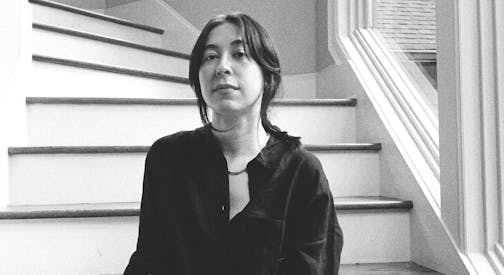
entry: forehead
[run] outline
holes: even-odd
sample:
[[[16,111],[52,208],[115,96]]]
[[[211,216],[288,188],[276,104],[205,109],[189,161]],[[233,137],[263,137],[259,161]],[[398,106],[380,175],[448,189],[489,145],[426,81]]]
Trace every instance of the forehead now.
[[[237,44],[236,41],[243,41],[241,29],[237,25],[230,23],[226,22],[217,26],[210,31],[206,44],[206,45],[225,46],[232,44]]]

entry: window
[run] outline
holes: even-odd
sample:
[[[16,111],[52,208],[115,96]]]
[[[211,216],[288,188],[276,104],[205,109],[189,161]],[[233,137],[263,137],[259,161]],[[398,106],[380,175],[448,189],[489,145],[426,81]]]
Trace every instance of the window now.
[[[436,69],[436,33],[435,0],[374,0],[373,7],[373,20],[372,29],[376,32],[377,36],[386,49],[416,87],[416,90],[420,92],[424,100],[430,107],[433,113],[437,115],[437,95],[436,88],[437,84]]]

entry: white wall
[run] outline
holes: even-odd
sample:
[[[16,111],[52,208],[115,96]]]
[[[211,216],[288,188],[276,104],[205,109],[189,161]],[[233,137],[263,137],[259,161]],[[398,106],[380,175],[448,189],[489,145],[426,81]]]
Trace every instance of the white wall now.
[[[164,48],[189,54],[200,30],[198,30],[169,6],[161,0],[140,0],[122,5],[117,5],[106,10],[106,14],[113,16],[130,20],[144,24],[159,27],[165,29],[161,46]]]
[[[328,47],[330,46],[328,43],[329,38],[328,35],[328,7],[331,5],[328,5],[328,1],[333,1],[331,0],[317,0],[316,3],[316,47],[315,51],[316,57],[316,68],[318,72],[319,72],[335,64],[334,59],[330,52]],[[319,91],[316,92],[319,93]]]
[[[0,206],[6,204],[7,200],[8,176],[8,157],[7,153],[8,137],[10,130],[7,118],[12,118],[8,112],[7,102],[8,98],[7,91],[9,90],[16,67],[20,57],[20,31],[21,27],[20,20],[20,2],[17,0],[4,0],[0,6],[0,37],[2,37],[2,43],[0,43],[0,127],[2,134],[0,134]]]
[[[120,5],[127,4],[131,2],[137,1],[139,0],[52,0],[52,1],[67,5],[68,5],[104,14],[107,9]]]
[[[316,79],[317,73],[308,73],[306,74],[284,75],[282,77],[282,86],[280,94],[278,96],[281,98],[303,98],[307,99],[312,98],[316,98]]]
[[[3,96],[6,89],[9,83],[19,56],[20,39],[19,34],[20,25],[19,10],[19,4],[17,0],[4,0],[1,5],[0,12],[0,35],[2,38],[2,43],[0,43],[0,66],[0,96]]]
[[[115,7],[115,6],[127,4],[139,0],[105,0],[106,4],[106,8],[108,9],[109,8]]]
[[[229,1],[225,0],[218,0],[207,2],[203,5],[200,0],[163,0],[167,3],[193,24],[197,29],[202,29],[210,17],[219,14],[234,11],[240,11],[249,14],[265,27],[273,39],[275,45],[280,57],[282,69],[285,74],[301,74],[312,73],[316,71],[316,60],[315,56],[316,40],[316,1],[296,0],[256,0],[252,1],[244,0]]]
[[[80,0],[52,0],[59,3],[76,7],[83,9],[89,10],[95,12],[101,13],[104,14],[107,7],[106,0],[84,0],[86,1]]]

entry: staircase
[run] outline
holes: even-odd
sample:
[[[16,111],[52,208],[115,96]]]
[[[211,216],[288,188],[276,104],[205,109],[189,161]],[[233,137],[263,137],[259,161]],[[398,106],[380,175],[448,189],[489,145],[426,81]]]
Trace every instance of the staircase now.
[[[123,271],[136,244],[144,160],[149,145],[158,138],[176,131],[193,129],[201,125],[194,95],[188,84],[188,55],[160,48],[162,30],[44,0],[30,0],[33,11],[32,40],[32,62],[27,78],[38,88],[26,92],[27,146],[9,147],[9,205],[0,209],[0,259],[9,259],[0,264],[0,274],[118,274]],[[274,102],[271,116],[274,123],[292,134],[301,136],[306,148],[316,154],[323,164],[334,195],[339,220],[344,232],[345,241],[340,274],[431,274],[437,274],[409,262],[411,258],[409,213],[413,206],[410,201],[380,197],[379,182],[379,165],[381,145],[377,143],[364,144],[356,143],[355,110],[358,103],[355,99],[279,99]]]

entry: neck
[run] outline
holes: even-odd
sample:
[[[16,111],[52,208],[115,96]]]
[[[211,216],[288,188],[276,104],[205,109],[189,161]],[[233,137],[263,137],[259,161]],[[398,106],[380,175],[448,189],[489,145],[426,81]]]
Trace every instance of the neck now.
[[[241,156],[256,156],[265,145],[268,139],[268,135],[262,126],[259,114],[256,115],[258,116],[254,118],[246,117],[230,117],[228,118],[216,116],[212,120],[213,133],[219,141],[222,147],[223,154],[228,157],[233,158]]]

